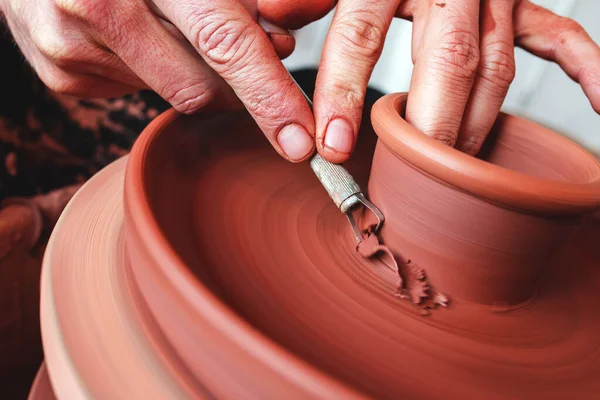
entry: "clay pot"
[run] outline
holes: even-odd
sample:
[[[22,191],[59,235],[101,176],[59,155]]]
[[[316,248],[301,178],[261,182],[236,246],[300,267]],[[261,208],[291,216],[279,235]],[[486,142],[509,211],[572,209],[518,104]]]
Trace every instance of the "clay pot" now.
[[[379,139],[374,156],[369,184],[369,193],[372,201],[380,207],[387,218],[380,237],[402,261],[416,263],[425,270],[431,285],[452,298],[502,307],[525,302],[535,296],[538,279],[548,270],[561,246],[577,227],[582,215],[592,212],[600,206],[600,162],[582,148],[554,132],[528,121],[505,114],[500,115],[479,156],[474,158],[442,144],[420,133],[401,117],[405,110],[407,94],[393,94],[380,99],[373,107],[372,122]]]
[[[213,167],[214,158],[230,154],[222,146],[233,146],[241,149],[249,143],[267,143],[246,113],[184,117],[171,110],[161,115],[148,126],[133,148],[127,166],[124,194],[126,249],[135,279],[153,316],[186,367],[209,393],[216,398],[324,398],[362,398],[359,394],[302,361],[261,333],[227,305],[220,296],[221,290],[212,277],[211,267],[202,258],[198,227],[194,217],[196,205],[202,189],[199,174]],[[221,132],[233,134],[237,142],[226,139],[214,140]],[[213,213],[223,213],[221,207]],[[282,164],[287,164],[284,160],[276,158]]]
[[[179,116],[172,110],[156,119],[139,138],[131,154],[123,182],[124,158],[96,175],[71,202],[51,238],[42,276],[42,329],[48,370],[57,398],[128,398],[141,394],[148,398],[459,398],[491,398],[590,397],[600,389],[600,355],[595,352],[600,342],[600,301],[597,297],[600,224],[586,220],[561,252],[534,300],[525,307],[499,314],[474,302],[456,300],[424,317],[419,307],[394,295],[399,276],[383,264],[360,256],[345,217],[340,213],[306,164],[292,164],[277,156],[248,113]],[[385,184],[411,189],[411,180],[376,180],[381,173],[381,143],[375,155],[370,187],[388,216],[383,237],[392,247],[396,208],[391,207]],[[347,166],[362,187],[366,187],[377,138],[365,116],[356,151]],[[523,209],[543,221],[551,211],[571,224],[590,205],[580,201],[577,206],[545,208],[535,214],[522,199],[516,216],[507,223],[522,224]],[[412,183],[413,191],[427,187],[430,175]],[[375,109],[376,125],[384,121]],[[399,159],[390,157],[391,169]]]

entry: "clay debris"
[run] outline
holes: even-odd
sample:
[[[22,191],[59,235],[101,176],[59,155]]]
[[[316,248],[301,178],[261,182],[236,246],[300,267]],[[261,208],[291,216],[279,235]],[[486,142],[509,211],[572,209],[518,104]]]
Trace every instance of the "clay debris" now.
[[[422,310],[422,314],[427,315],[429,311],[439,305],[443,307],[447,306],[449,301],[447,296],[435,290],[429,282],[425,270],[410,260],[405,263],[399,265],[396,259],[391,251],[388,247],[381,243],[378,237],[374,232],[374,225],[370,225],[364,232],[364,240],[358,244],[356,249],[365,259],[377,259],[398,274],[399,279],[397,291],[393,294],[399,298],[409,300]]]

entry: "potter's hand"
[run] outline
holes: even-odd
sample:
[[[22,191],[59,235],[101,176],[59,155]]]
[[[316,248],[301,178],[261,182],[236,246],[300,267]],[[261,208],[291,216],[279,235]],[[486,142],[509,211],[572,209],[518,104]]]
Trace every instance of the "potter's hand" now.
[[[576,22],[559,16],[526,0],[340,0],[325,46],[314,99],[317,139],[317,148],[324,157],[333,162],[341,162],[348,158],[356,140],[367,83],[380,54],[387,31],[394,15],[413,20],[412,55],[414,67],[405,119],[427,134],[470,154],[478,152],[498,113],[514,76],[514,43],[539,57],[557,62],[570,77],[579,82],[596,111],[600,113],[600,49]]]
[[[44,83],[57,92],[89,97],[113,97],[148,87],[155,91],[181,112],[192,113],[210,105],[230,108],[244,104],[279,153],[295,162],[305,158],[314,150],[314,118],[304,98],[289,76],[278,56],[290,54],[295,43],[288,31],[266,23],[261,27],[257,22],[257,0],[0,0],[0,14],[4,14],[17,43]],[[304,5],[325,0],[310,0],[286,11],[274,9],[278,4],[263,0],[266,6],[265,12],[284,21],[290,19],[301,24],[320,17],[329,10],[312,10]]]

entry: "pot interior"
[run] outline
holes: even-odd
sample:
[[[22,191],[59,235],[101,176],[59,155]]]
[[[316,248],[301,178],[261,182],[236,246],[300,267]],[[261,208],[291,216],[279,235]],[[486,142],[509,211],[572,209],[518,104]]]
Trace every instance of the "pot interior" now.
[[[592,163],[588,162],[589,156],[578,146],[555,133],[532,122],[513,116],[501,114],[483,145],[478,157],[493,164],[497,165],[535,177],[549,180],[576,183],[587,183],[597,178],[597,167]]]

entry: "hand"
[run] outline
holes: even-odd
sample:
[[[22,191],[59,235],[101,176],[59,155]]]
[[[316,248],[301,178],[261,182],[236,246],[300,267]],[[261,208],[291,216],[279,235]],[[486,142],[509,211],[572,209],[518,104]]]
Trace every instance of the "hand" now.
[[[470,154],[477,153],[495,120],[515,74],[514,51],[515,44],[540,57],[558,63],[567,74],[580,84],[595,110],[600,113],[600,49],[575,21],[557,15],[526,0],[340,0],[326,41],[316,85],[314,104],[317,149],[322,156],[333,162],[343,162],[349,157],[356,141],[367,84],[374,66],[380,55],[388,28],[395,15],[413,21],[412,54],[414,66],[406,112],[407,121],[428,135]]]
[[[288,31],[261,20],[268,34],[257,23],[258,12],[255,0],[0,0],[0,10],[5,17],[18,45],[43,82],[53,91],[84,97],[115,97],[144,88],[151,88],[182,113],[193,113],[209,106],[230,108],[245,106],[278,152],[291,161],[302,161],[314,151],[314,120],[312,112],[278,57],[290,54],[295,42]],[[305,23],[323,16],[318,8],[313,11],[305,5],[327,3],[333,4],[333,0],[310,0],[286,11],[268,2],[264,11],[291,23]]]

